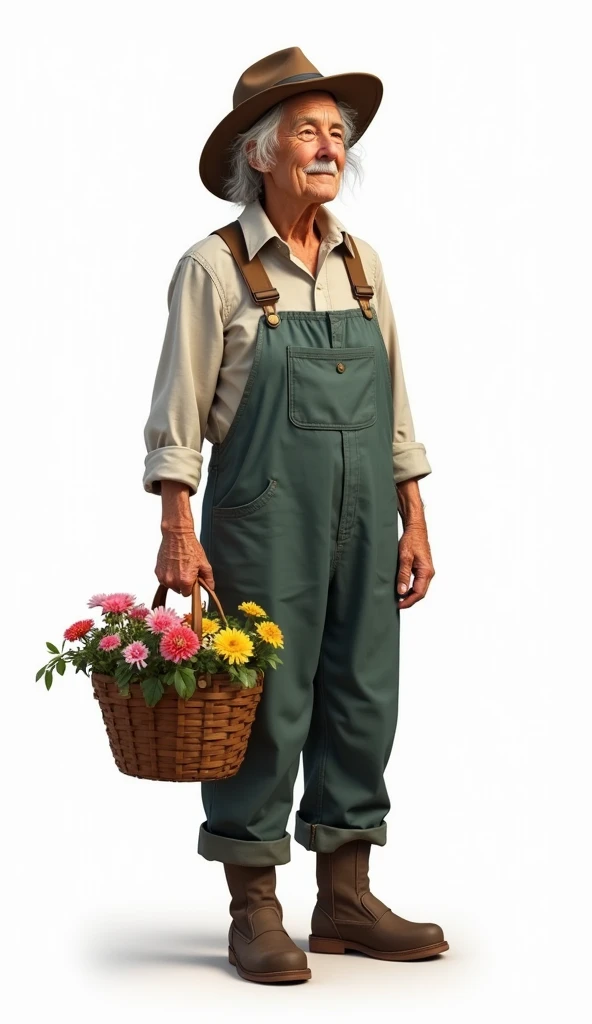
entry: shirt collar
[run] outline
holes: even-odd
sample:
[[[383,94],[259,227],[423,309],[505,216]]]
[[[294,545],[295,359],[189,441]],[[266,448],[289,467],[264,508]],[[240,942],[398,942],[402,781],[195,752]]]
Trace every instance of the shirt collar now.
[[[249,260],[272,238],[278,239],[282,244],[286,245],[267,216],[259,200],[247,204],[238,219],[244,234]],[[344,241],[349,252],[353,254],[344,225],[338,219],[326,206],[321,205],[317,211],[316,220],[323,241],[329,243],[333,247]]]

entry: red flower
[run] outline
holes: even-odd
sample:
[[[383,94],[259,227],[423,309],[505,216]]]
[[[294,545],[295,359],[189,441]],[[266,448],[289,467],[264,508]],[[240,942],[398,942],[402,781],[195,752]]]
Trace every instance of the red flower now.
[[[129,609],[128,614],[130,618],[137,619],[145,619],[148,614],[150,610],[143,604],[135,605]]]
[[[191,658],[201,646],[198,636],[190,628],[183,624],[180,624],[167,629],[162,636],[160,644],[160,653],[165,659],[176,663]]]
[[[75,641],[86,635],[94,625],[94,619],[84,619],[76,622],[64,631],[64,638],[70,641]]]

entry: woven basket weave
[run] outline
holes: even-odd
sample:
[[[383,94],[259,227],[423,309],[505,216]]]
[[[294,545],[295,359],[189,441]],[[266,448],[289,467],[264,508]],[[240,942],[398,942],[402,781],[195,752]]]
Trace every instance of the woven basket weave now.
[[[261,670],[254,688],[242,688],[226,673],[202,673],[197,676],[197,688],[190,699],[180,698],[173,686],[169,687],[154,707],[147,707],[139,683],[130,683],[130,698],[121,695],[114,677],[96,672],[91,673],[94,697],[98,700],[115,762],[121,772],[138,778],[166,781],[198,781],[229,778],[237,773],[244,758],[257,707],[262,695],[264,674]],[[200,586],[204,587],[213,598],[225,623],[226,619],[217,596],[198,576],[192,592],[192,628],[202,639],[202,611],[200,599]],[[160,584],[151,608],[166,605],[167,588]]]

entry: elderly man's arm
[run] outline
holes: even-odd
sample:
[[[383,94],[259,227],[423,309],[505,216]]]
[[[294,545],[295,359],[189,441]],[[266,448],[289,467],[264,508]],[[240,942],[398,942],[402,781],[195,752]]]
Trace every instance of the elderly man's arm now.
[[[162,497],[162,542],[155,569],[159,582],[188,597],[198,572],[210,586],[214,585],[211,568],[196,534],[189,500],[198,490],[203,459],[201,451],[223,354],[223,301],[216,284],[199,261],[187,254],[177,264],[168,291],[169,316],[154,385],[150,412],[143,431],[147,451],[143,481],[144,490]]]
[[[201,264],[193,256],[183,256],[176,266],[168,291],[169,315],[154,384],[149,415],[144,428],[144,438],[147,451],[143,481],[144,490],[160,496],[162,480],[175,480],[187,484],[190,496],[196,494],[200,480],[203,458],[201,450],[216,386],[223,353],[222,299],[213,280]]]
[[[397,489],[404,530],[399,542],[399,563],[396,583],[400,609],[410,607],[425,596],[435,572],[433,565],[424,512],[418,481],[431,473],[424,445],[416,439],[403,370],[396,323],[380,260],[377,254],[374,286],[375,290],[374,302],[389,361],[392,383],[394,418],[393,447],[393,474]]]

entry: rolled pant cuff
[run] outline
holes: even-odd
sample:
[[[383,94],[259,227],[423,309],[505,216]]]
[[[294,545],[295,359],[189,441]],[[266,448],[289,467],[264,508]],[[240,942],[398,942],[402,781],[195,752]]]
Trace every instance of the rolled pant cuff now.
[[[281,839],[269,841],[256,841],[243,840],[222,836],[208,830],[207,823],[203,822],[200,827],[197,852],[206,859],[229,863],[256,866],[279,865],[289,863],[291,858],[290,847],[291,836],[287,831]]]
[[[387,823],[383,821],[379,826],[367,828],[340,828],[319,823],[314,826],[304,820],[296,810],[295,819],[294,840],[307,849],[317,852],[330,853],[345,843],[356,840],[365,840],[380,846],[386,845],[387,833]]]

